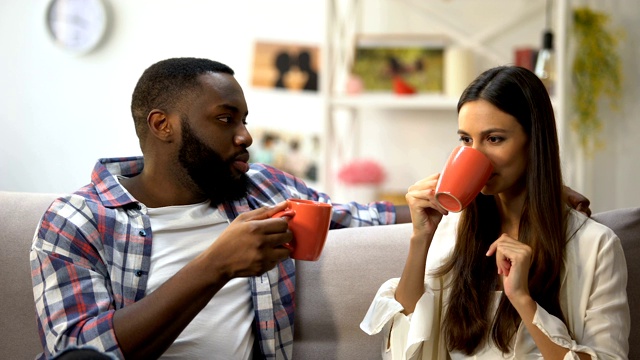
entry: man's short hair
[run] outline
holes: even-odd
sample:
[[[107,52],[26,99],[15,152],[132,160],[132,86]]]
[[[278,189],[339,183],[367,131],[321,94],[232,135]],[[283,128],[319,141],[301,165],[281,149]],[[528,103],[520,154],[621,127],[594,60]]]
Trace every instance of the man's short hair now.
[[[132,94],[131,109],[136,132],[142,145],[147,134],[147,116],[151,110],[158,109],[168,112],[176,109],[184,111],[183,104],[191,100],[193,95],[199,91],[201,85],[198,80],[199,76],[207,72],[222,73],[234,75],[234,71],[227,65],[208,59],[185,57],[183,58],[172,58],[160,61],[152,65],[143,72]]]

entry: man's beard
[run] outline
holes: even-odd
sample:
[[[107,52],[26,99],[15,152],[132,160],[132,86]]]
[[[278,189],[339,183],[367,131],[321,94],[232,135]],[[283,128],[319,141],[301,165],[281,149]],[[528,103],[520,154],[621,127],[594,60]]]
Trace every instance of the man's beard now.
[[[188,118],[182,116],[182,142],[178,157],[179,164],[186,170],[190,178],[200,191],[210,199],[214,207],[224,202],[229,201],[239,200],[247,195],[249,181],[248,176],[244,173],[236,178],[231,171],[233,159],[225,161],[222,157],[198,138],[192,131],[188,123]]]

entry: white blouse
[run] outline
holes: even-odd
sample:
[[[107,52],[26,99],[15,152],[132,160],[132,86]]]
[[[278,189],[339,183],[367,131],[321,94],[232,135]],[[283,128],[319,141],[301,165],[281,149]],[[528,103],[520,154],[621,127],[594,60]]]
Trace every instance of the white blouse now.
[[[490,341],[485,342],[485,346],[480,349],[474,354],[470,356],[463,353],[459,351],[454,351],[449,353],[451,360],[487,360],[498,359],[502,358],[507,359],[511,357],[510,354],[503,355],[500,349],[496,347],[494,343]],[[502,293],[502,291],[494,291],[492,295],[491,304],[491,309],[490,313],[495,314],[499,305]]]
[[[588,218],[573,209],[569,217],[568,233],[570,237],[566,247],[565,264],[561,281],[560,304],[567,321],[567,325],[538,305],[533,323],[555,343],[568,349],[564,359],[578,359],[576,352],[588,353],[593,359],[628,359],[628,339],[630,328],[630,317],[626,291],[627,279],[626,262],[619,238],[608,228]],[[443,313],[443,304],[447,301],[449,291],[442,286],[447,279],[425,276],[425,292],[416,305],[414,312],[407,316],[402,314],[403,306],[394,299],[399,278],[391,279],[384,283],[378,291],[361,325],[361,329],[370,335],[383,331],[386,344],[382,357],[395,360],[414,359],[451,359],[439,330]],[[434,236],[427,259],[427,274],[442,265],[453,249],[459,214],[451,214],[443,218]],[[542,359],[542,355],[525,327],[521,324],[516,334],[512,352],[504,356],[498,355],[494,359]]]

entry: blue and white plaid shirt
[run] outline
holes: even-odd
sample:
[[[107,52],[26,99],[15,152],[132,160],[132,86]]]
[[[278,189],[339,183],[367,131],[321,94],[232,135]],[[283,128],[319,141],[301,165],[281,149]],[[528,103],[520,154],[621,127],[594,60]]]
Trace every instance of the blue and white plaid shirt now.
[[[143,170],[143,160],[140,156],[131,158],[101,159],[92,171],[92,182],[71,195],[57,199],[45,213],[36,232],[30,256],[33,287],[39,330],[44,349],[41,358],[49,357],[70,346],[90,346],[123,359],[113,328],[113,315],[116,310],[140,300],[144,296],[149,273],[152,244],[152,231],[145,205],[135,200],[117,180],[116,176],[135,176]],[[255,314],[254,327],[263,357],[270,359],[291,359],[293,343],[295,266],[291,259],[286,259],[270,271],[260,276],[251,278],[251,290]],[[241,200],[220,205],[220,209],[232,220],[241,213],[264,206],[276,204],[289,198],[299,198],[330,202],[327,195],[309,188],[299,179],[271,167],[252,163],[248,175],[250,179],[249,195]],[[391,224],[395,222],[395,207],[386,201],[365,205],[355,203],[334,204],[331,228]]]

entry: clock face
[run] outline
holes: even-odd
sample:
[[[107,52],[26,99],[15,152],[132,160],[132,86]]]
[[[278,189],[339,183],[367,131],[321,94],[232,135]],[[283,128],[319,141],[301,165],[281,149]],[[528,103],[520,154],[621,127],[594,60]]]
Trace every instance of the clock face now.
[[[50,33],[56,42],[61,46],[66,49],[76,53],[85,53],[96,47],[100,42],[106,33],[108,17],[107,10],[103,0],[52,0],[47,11],[47,25]]]

